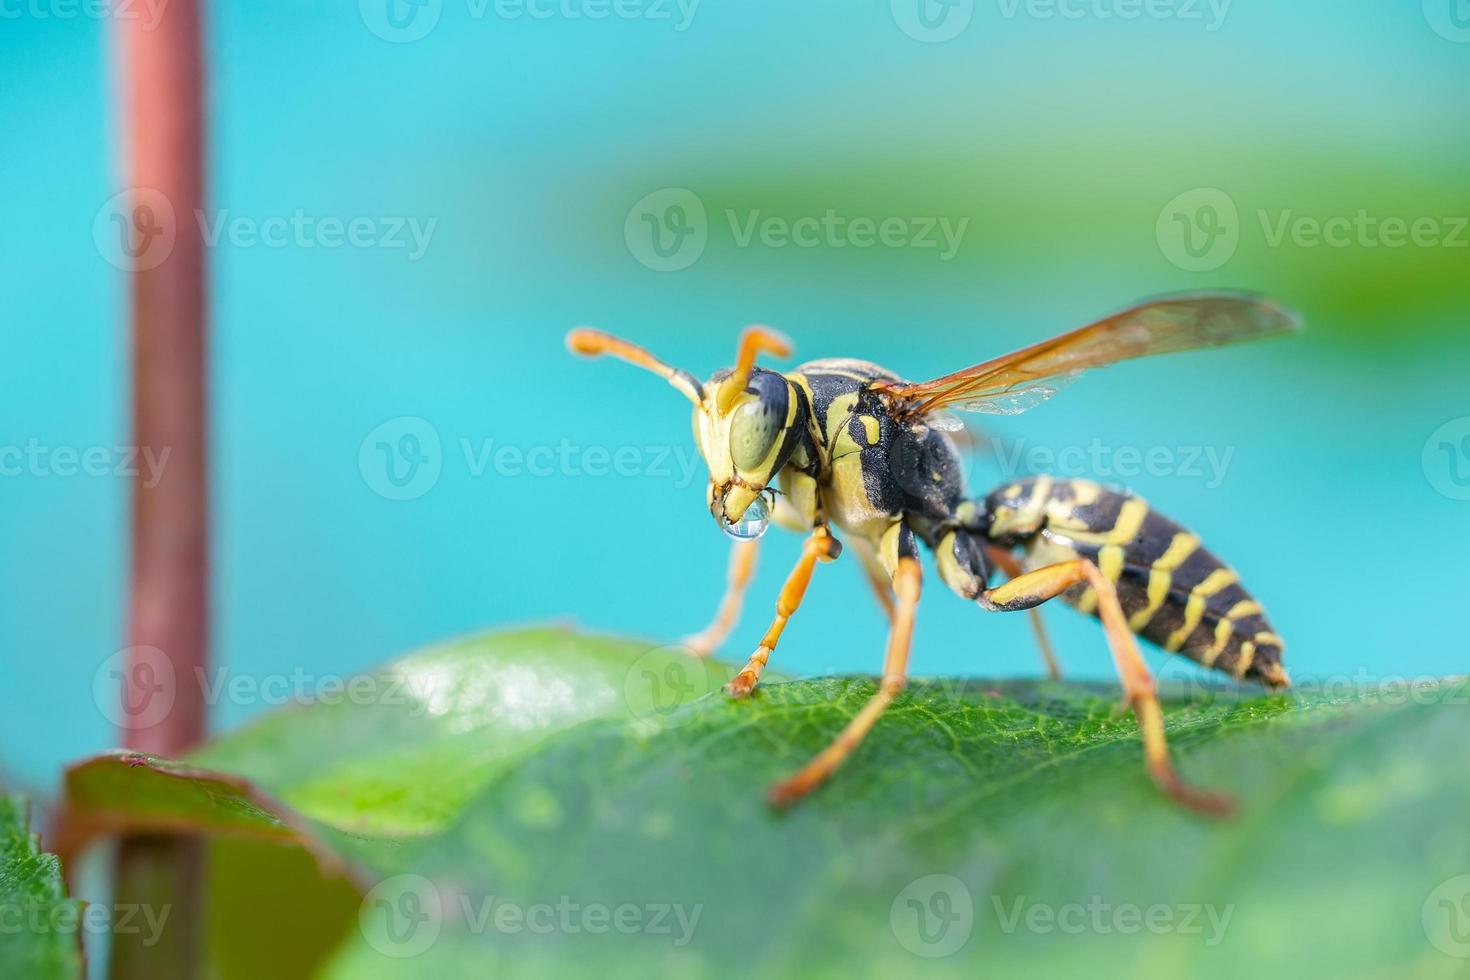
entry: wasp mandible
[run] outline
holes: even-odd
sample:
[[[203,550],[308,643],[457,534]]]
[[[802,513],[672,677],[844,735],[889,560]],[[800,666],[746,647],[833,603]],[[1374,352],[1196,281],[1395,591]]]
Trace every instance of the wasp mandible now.
[[[773,805],[788,806],[819,786],[856,748],[906,684],[911,637],[922,581],[918,542],[932,551],[938,576],[952,591],[990,611],[1031,610],[1055,597],[1101,620],[1128,706],[1138,721],[1148,774],[1166,795],[1185,806],[1215,815],[1230,811],[1229,797],[1186,784],[1172,767],[1155,682],[1136,644],[1135,635],[1219,671],[1278,690],[1290,684],[1282,663],[1283,643],[1234,571],[1204,548],[1199,538],[1134,495],[1084,480],[1036,476],[1009,482],[982,498],[972,498],[965,487],[950,409],[1011,415],[1045,401],[1087,369],[1148,355],[1204,348],[1293,331],[1301,325],[1297,315],[1262,297],[1233,291],[1163,296],[1002,357],[923,383],[910,383],[872,362],[823,358],[783,374],[755,366],[759,354],[790,357],[790,342],[769,327],[751,326],[742,334],[734,367],[716,372],[706,383],[624,340],[584,327],[569,332],[566,343],[576,354],[615,356],[662,376],[694,405],[695,438],[709,470],[707,505],[717,524],[736,540],[727,593],[711,626],[688,643],[698,654],[713,651],[734,626],[755,559],[755,541],[771,522],[806,535],[802,554],[780,593],[773,622],[744,667],[725,688],[732,697],[748,697],[800,604],[817,563],[834,560],[843,549],[832,529],[846,533],[890,620],[886,654],[878,689],[827,748],[769,791]],[[1053,676],[1057,672],[1043,635],[1043,649]],[[1006,581],[990,585],[997,569]]]

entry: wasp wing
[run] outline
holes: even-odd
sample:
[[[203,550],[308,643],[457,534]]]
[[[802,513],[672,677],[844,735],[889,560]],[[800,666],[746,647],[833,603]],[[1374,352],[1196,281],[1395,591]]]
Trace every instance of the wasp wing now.
[[[1050,398],[1087,369],[1142,356],[1211,347],[1292,331],[1301,326],[1298,315],[1261,296],[1247,293],[1213,292],[1167,296],[1145,302],[1078,329],[990,361],[924,383],[880,382],[876,386],[897,400],[901,413],[912,416],[949,409],[1008,415],[1019,414]]]

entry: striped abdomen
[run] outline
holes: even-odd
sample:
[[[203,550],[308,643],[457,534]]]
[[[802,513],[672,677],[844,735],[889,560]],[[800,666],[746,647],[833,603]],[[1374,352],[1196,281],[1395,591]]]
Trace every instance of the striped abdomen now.
[[[999,542],[1023,546],[1029,569],[1080,556],[1092,560],[1116,584],[1120,602],[1134,632],[1166,649],[1184,654],[1205,666],[1275,687],[1289,683],[1281,664],[1283,642],[1267,621],[1261,605],[1243,588],[1235,572],[1205,548],[1196,535],[1154,510],[1140,497],[1107,489],[1088,481],[1035,477],[1001,487],[986,502],[994,517],[990,535]],[[1098,597],[1089,586],[1076,586],[1062,596],[1081,611],[1096,615]]]

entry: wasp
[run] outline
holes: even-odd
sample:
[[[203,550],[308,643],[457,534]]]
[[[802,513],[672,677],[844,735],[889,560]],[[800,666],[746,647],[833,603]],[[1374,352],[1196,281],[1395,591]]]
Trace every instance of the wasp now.
[[[1244,292],[1178,294],[1149,300],[1062,335],[933,380],[914,384],[871,362],[842,358],[810,361],[785,374],[755,365],[761,353],[787,359],[792,347],[782,334],[758,324],[742,332],[735,364],[703,382],[628,341],[585,327],[569,332],[567,346],[578,355],[611,355],[660,375],[693,404],[693,432],[709,471],[707,506],[717,525],[737,541],[729,568],[727,592],[710,627],[686,642],[697,655],[712,653],[735,624],[755,562],[757,540],[770,523],[806,535],[801,555],[780,592],[771,626],[725,692],[735,698],[750,696],[804,595],[816,566],[840,556],[839,530],[852,545],[889,620],[885,659],[876,691],[827,747],[768,794],[774,806],[789,806],[823,783],[853,753],[906,684],[912,633],[922,584],[919,543],[931,551],[939,580],[961,598],[992,612],[1032,611],[1054,597],[1100,620],[1128,707],[1137,719],[1148,774],[1165,795],[1188,808],[1219,816],[1231,811],[1230,797],[1186,783],[1171,763],[1155,681],[1138,648],[1137,636],[1219,672],[1275,690],[1290,685],[1282,662],[1283,642],[1239,577],[1191,532],[1132,493],[1085,480],[1036,476],[1010,481],[983,497],[972,497],[965,486],[952,409],[1013,416],[1046,401],[1087,369],[1149,355],[1204,348],[1295,331],[1301,319],[1266,298]],[[1038,633],[1050,675],[1059,675],[1044,632]]]

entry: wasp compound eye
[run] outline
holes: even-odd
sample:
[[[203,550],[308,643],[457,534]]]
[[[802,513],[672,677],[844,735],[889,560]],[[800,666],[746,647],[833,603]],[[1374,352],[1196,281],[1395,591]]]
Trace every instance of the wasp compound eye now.
[[[770,510],[764,497],[761,496],[752,501],[740,519],[734,523],[721,519],[721,528],[727,536],[738,541],[754,540],[764,534],[769,525]]]
[[[751,401],[736,410],[731,422],[730,435],[730,445],[732,461],[737,468],[748,471],[757,469],[771,452],[781,431],[784,412],[778,417],[772,406],[763,401]]]
[[[737,468],[746,471],[756,471],[767,461],[785,428],[790,402],[789,383],[781,376],[767,372],[757,372],[751,376],[749,386],[757,398],[746,402],[736,409],[731,419],[729,437],[732,461]]]

